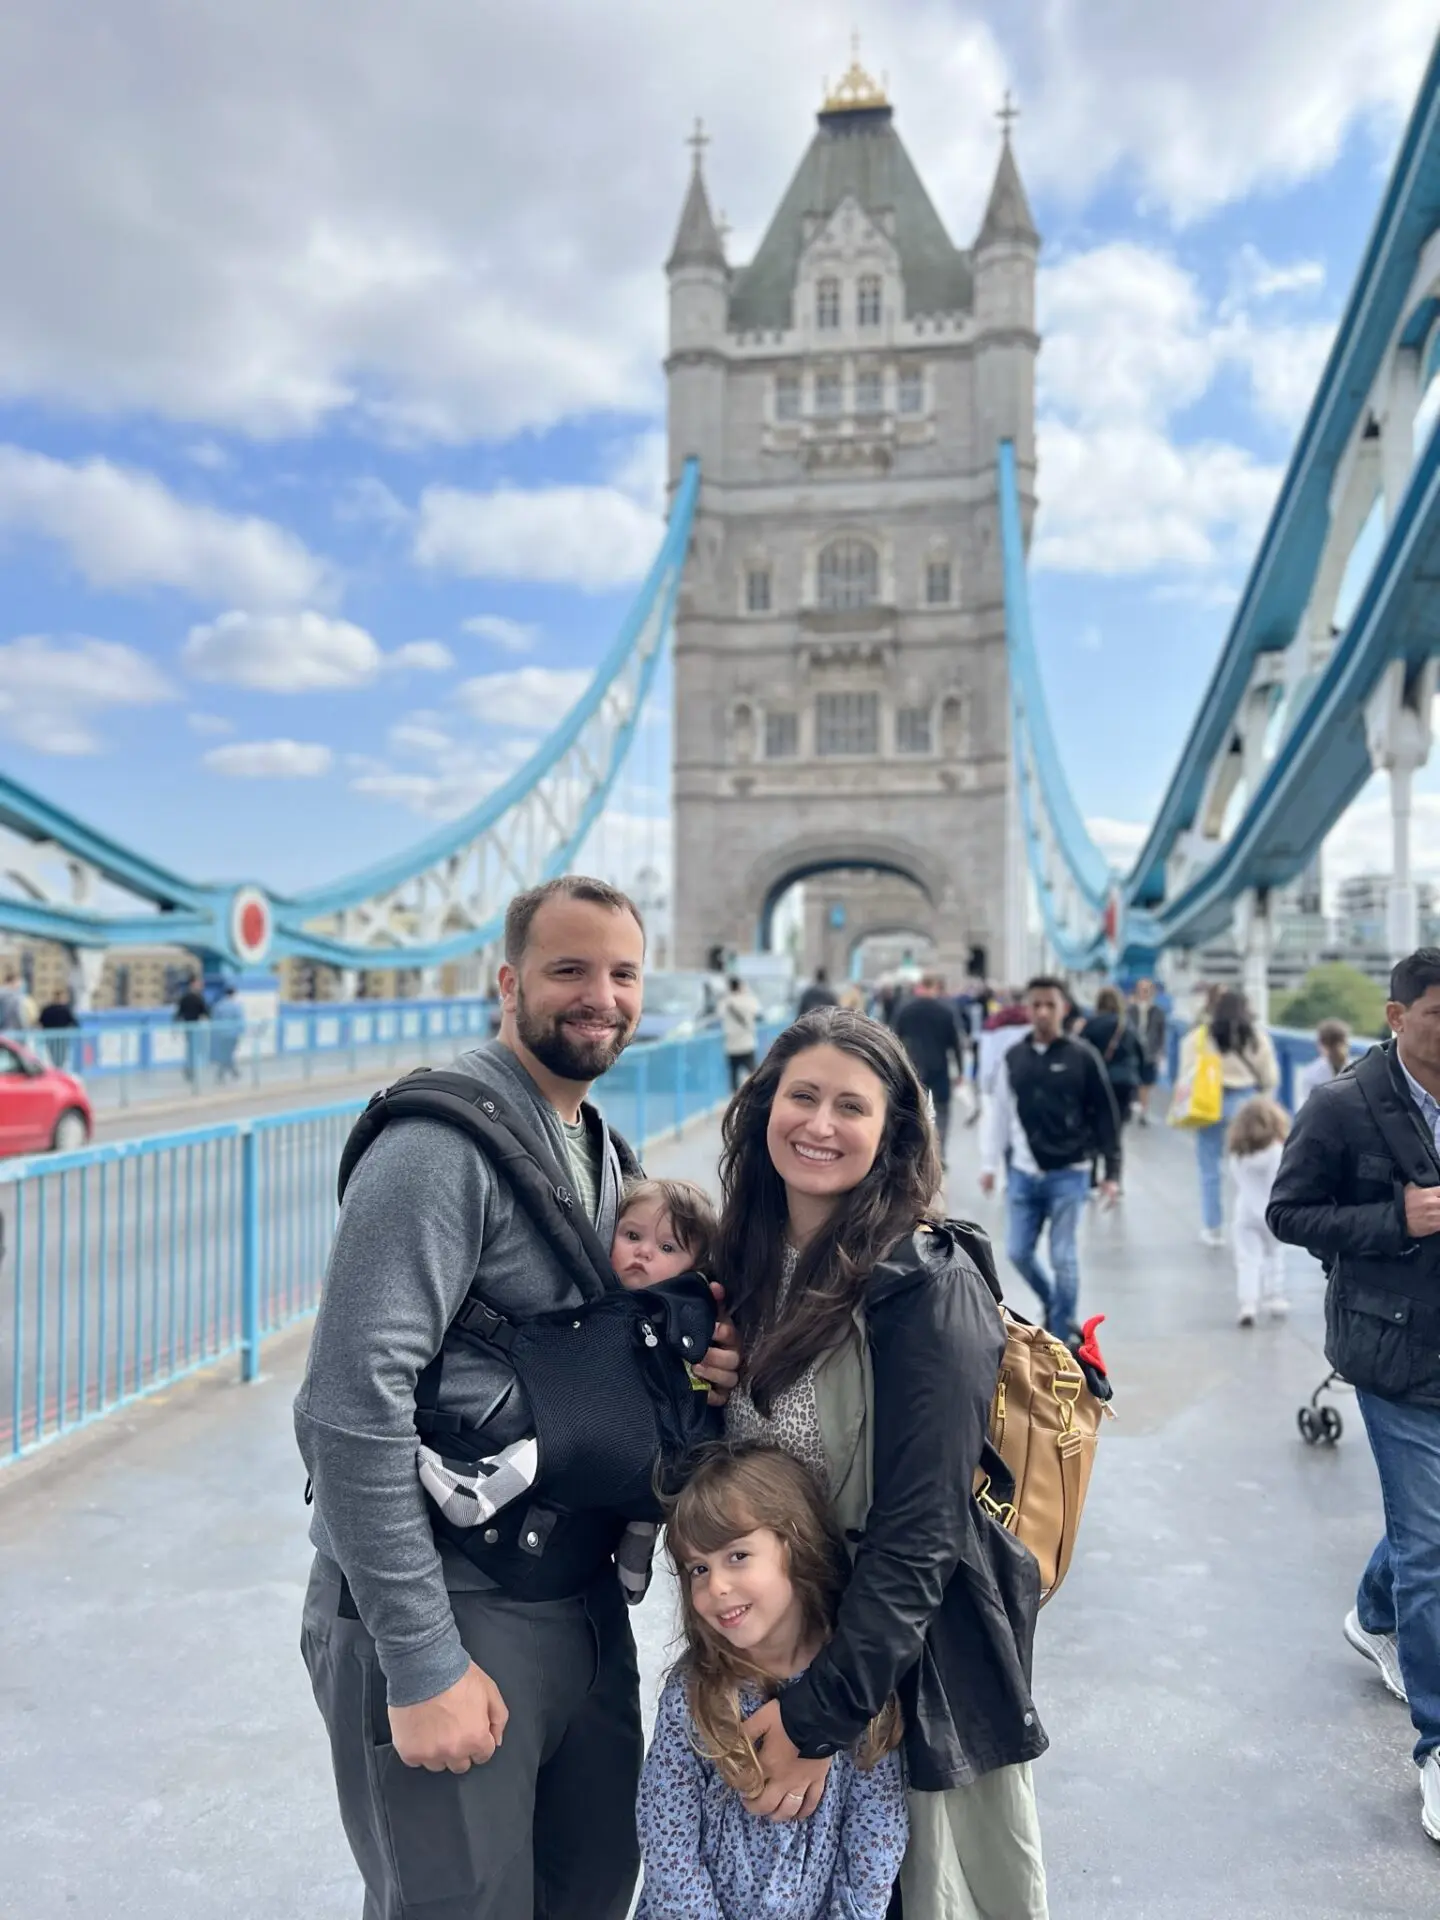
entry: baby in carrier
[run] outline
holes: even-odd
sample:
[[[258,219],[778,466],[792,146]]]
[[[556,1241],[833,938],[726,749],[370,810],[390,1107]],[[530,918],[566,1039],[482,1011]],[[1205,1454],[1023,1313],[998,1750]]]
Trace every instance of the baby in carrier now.
[[[610,1251],[611,1264],[623,1288],[636,1292],[691,1273],[710,1274],[719,1223],[710,1197],[693,1182],[675,1179],[645,1179],[631,1182],[625,1190]],[[459,1467],[422,1442],[416,1458],[421,1484],[451,1522],[467,1528],[482,1525],[534,1487],[539,1464],[537,1440],[530,1433],[496,1453]],[[629,1525],[616,1556],[622,1584],[633,1605],[647,1589],[657,1527],[637,1520]],[[708,1395],[708,1384],[687,1367],[693,1391]]]

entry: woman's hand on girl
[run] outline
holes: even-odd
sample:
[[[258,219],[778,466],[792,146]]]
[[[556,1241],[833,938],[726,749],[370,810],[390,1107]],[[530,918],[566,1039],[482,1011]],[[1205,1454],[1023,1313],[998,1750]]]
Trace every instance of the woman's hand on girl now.
[[[785,1731],[778,1700],[771,1700],[744,1721],[745,1731],[757,1751],[766,1781],[762,1792],[744,1802],[751,1813],[780,1822],[808,1817],[816,1810],[823,1796],[831,1763],[829,1758],[810,1760],[801,1758]]]

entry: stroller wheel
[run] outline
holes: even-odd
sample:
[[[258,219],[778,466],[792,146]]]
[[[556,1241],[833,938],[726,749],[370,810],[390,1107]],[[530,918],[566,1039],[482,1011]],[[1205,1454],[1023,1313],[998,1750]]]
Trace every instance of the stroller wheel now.
[[[1322,1437],[1321,1417],[1315,1409],[1307,1405],[1300,1408],[1297,1414],[1297,1424],[1300,1432],[1307,1445],[1313,1446],[1319,1443]]]
[[[1325,1443],[1332,1446],[1338,1442],[1343,1432],[1343,1419],[1335,1408],[1326,1406],[1320,1410],[1319,1418],[1322,1436]]]

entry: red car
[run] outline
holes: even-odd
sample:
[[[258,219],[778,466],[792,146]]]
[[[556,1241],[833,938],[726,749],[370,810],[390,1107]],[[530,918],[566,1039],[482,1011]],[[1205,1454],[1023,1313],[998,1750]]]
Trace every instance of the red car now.
[[[71,1074],[50,1065],[17,1043],[0,1039],[0,1155],[53,1150],[65,1152],[86,1146],[94,1124],[91,1105],[82,1083]]]

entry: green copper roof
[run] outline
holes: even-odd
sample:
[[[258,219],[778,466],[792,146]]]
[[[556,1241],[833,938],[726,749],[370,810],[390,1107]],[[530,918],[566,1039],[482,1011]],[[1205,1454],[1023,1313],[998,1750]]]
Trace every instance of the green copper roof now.
[[[728,319],[732,330],[784,330],[792,325],[792,298],[809,216],[828,219],[849,196],[871,216],[893,215],[889,235],[897,249],[904,282],[906,317],[970,310],[973,291],[969,257],[953,244],[892,123],[891,109],[883,108],[820,114],[817,132],[750,265],[737,272],[731,288]]]

